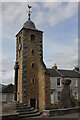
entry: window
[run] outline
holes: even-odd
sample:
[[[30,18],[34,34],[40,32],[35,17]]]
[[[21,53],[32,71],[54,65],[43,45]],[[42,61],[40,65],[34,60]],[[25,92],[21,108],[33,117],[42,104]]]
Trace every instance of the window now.
[[[53,104],[55,100],[54,97],[55,99],[55,89],[50,89],[51,97],[51,104]]]
[[[75,80],[74,81],[74,85],[76,88],[78,84],[76,83],[79,81]]]
[[[78,99],[78,93],[76,92],[74,92],[74,95],[75,99]]]
[[[2,93],[2,101],[6,101],[6,94]]]
[[[61,92],[58,92],[58,101],[60,101],[61,96]]]
[[[32,54],[34,57],[34,50],[32,50]]]
[[[35,41],[35,35],[31,35],[31,42]]]
[[[60,88],[61,84],[61,78],[57,78],[57,86],[59,86]]]
[[[19,37],[19,44],[21,44],[21,37]]]
[[[50,89],[50,94],[54,94],[52,93],[56,90],[54,89]]]
[[[31,79],[31,83],[35,84],[33,83],[35,83],[35,79],[33,79],[35,78]]]
[[[41,43],[42,43],[41,39],[40,42]]]
[[[32,63],[32,69],[34,67],[34,63]]]
[[[26,91],[25,87],[24,89],[24,93]]]
[[[14,94],[12,93],[8,96],[10,96],[10,100],[13,101],[14,101]]]
[[[20,56],[21,44],[21,37],[19,37],[19,56]]]

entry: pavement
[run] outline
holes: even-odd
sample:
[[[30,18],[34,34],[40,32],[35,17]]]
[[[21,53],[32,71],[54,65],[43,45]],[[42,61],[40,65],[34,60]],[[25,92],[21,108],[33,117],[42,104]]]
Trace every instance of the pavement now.
[[[16,119],[19,120],[80,120],[80,113],[72,113],[74,114],[69,114],[56,116],[48,117],[39,117],[41,118],[38,117],[30,118],[26,118]],[[14,120],[14,118],[12,119],[6,119],[7,120]],[[6,120],[4,119],[2,119],[2,120]]]
[[[52,118],[80,118],[80,113],[71,113],[73,114],[68,114],[56,116],[53,116]],[[50,117],[50,118],[51,118],[51,117]]]
[[[56,116],[48,117],[39,117],[41,118],[37,117],[31,118],[24,118],[19,120],[80,120],[80,113],[74,113],[72,114],[68,114]]]

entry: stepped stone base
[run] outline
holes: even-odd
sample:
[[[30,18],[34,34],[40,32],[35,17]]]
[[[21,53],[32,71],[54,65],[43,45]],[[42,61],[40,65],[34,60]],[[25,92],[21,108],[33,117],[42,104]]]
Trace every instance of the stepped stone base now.
[[[2,105],[2,115],[7,115],[11,114],[9,115],[16,114],[17,114],[16,105],[16,103],[14,102],[7,103],[9,102],[3,102]]]
[[[16,120],[26,118],[24,119],[28,118],[39,117],[41,116],[41,111],[40,113],[38,109],[31,108],[33,107],[28,107],[27,105],[23,103],[19,103],[11,102],[9,103],[5,102],[3,103],[2,104],[2,115],[0,115],[1,118],[2,116],[2,120],[7,120],[11,119],[9,120],[18,119]]]

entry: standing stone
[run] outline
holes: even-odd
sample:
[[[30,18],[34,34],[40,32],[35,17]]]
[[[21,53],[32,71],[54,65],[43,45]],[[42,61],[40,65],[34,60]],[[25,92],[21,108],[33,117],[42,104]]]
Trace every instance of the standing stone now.
[[[71,107],[71,101],[70,92],[70,88],[71,80],[69,79],[63,79],[62,81],[63,87],[61,97],[61,106],[65,108],[67,108]]]

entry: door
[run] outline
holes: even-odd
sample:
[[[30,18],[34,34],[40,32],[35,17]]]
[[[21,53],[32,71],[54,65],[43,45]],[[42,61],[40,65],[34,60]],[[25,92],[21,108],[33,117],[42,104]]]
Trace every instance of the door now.
[[[30,106],[36,108],[36,99],[30,99]]]

